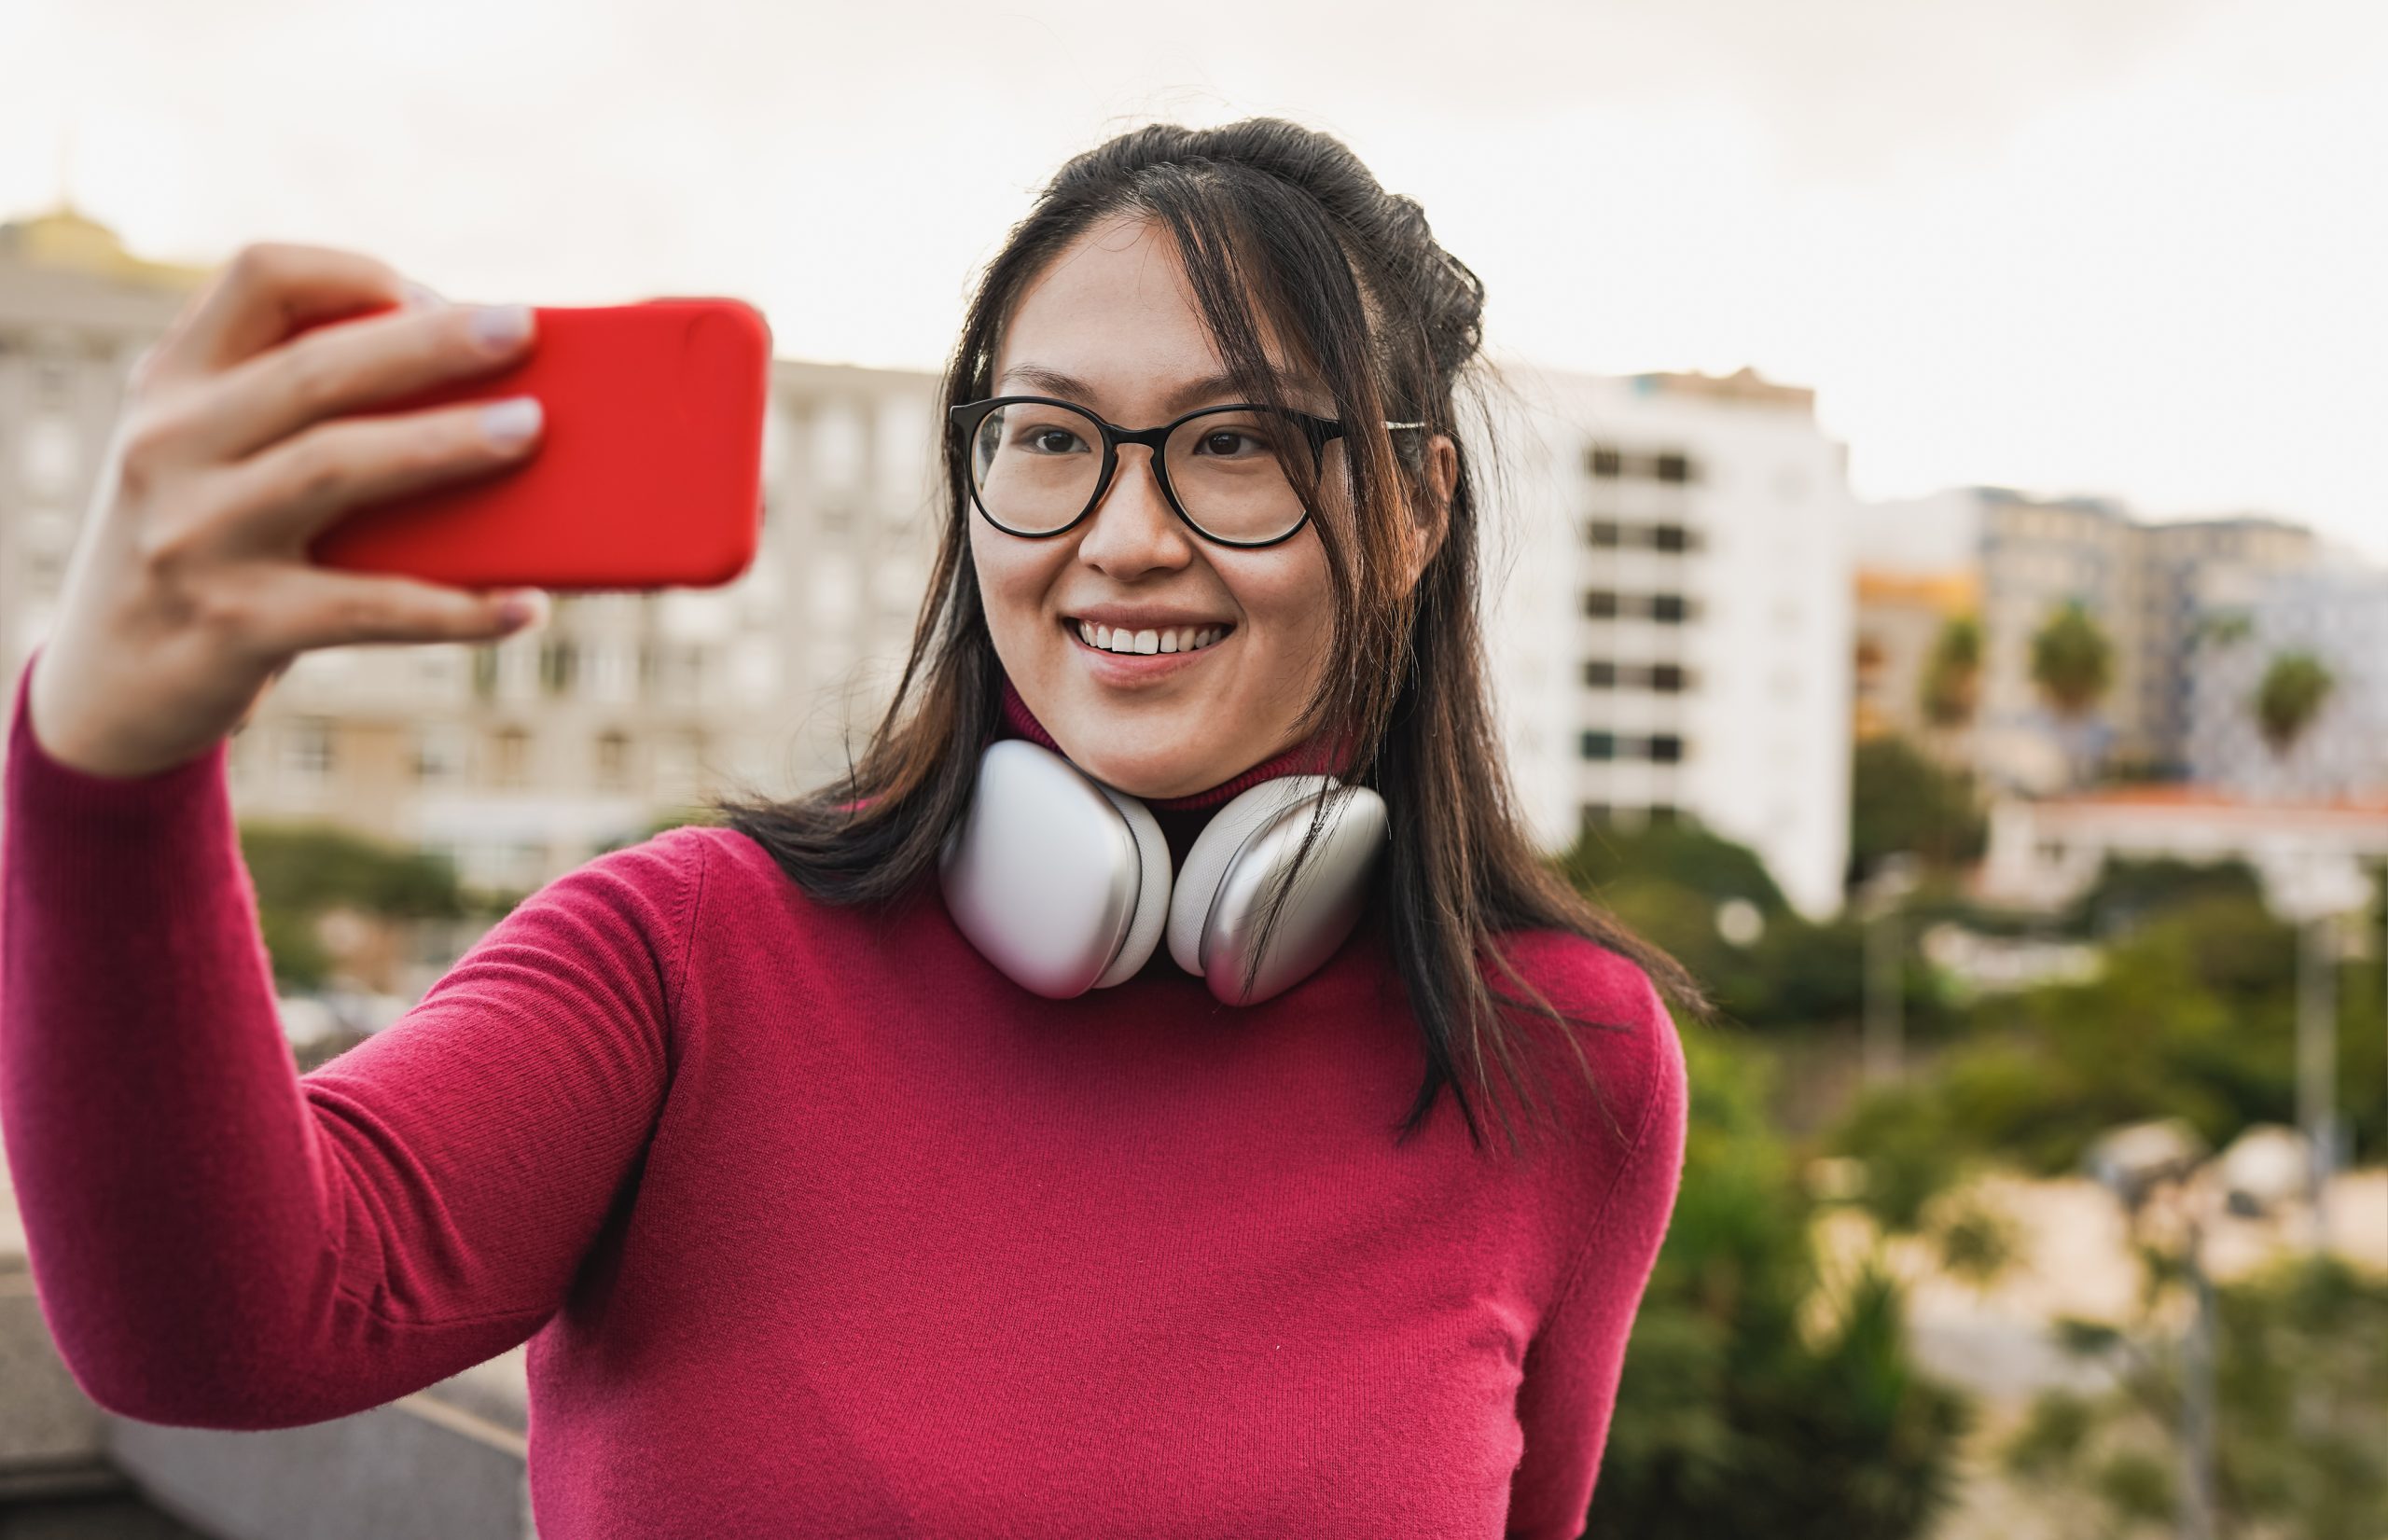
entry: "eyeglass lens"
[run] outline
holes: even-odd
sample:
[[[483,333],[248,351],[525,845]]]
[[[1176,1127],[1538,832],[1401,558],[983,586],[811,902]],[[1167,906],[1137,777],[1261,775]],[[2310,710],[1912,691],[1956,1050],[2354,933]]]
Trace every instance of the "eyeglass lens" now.
[[[1241,407],[1195,415],[1173,429],[1163,451],[1168,482],[1187,519],[1205,534],[1239,544],[1282,537],[1301,523],[1305,510],[1279,456],[1311,454],[1308,439],[1295,421]],[[990,518],[1006,529],[1025,534],[1049,534],[1065,527],[1084,513],[1094,497],[1103,464],[1103,434],[1097,420],[1074,409],[1045,403],[1008,403],[987,413],[977,429],[969,458],[974,492]]]

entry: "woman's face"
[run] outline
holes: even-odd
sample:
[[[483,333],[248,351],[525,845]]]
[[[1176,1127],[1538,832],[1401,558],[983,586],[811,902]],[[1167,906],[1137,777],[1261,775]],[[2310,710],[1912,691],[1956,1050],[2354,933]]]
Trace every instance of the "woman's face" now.
[[[1166,798],[1205,790],[1294,745],[1298,716],[1326,669],[1331,599],[1326,562],[1315,522],[1276,547],[1239,550],[1208,542],[1174,515],[1159,488],[1145,447],[1121,446],[1117,472],[1099,506],[1068,533],[1037,540],[1007,534],[970,510],[972,555],[995,649],[1016,689],[1067,756],[1091,775],[1135,797]],[[1143,219],[1121,218],[1091,229],[1028,284],[1000,334],[993,394],[1065,398],[1124,428],[1154,427],[1201,407],[1237,401],[1168,232]],[[1081,628],[1178,633],[1179,652],[1123,653],[1090,645]],[[1334,403],[1315,383],[1291,391],[1291,405],[1331,417]],[[1272,339],[1269,355],[1282,371],[1287,361]]]

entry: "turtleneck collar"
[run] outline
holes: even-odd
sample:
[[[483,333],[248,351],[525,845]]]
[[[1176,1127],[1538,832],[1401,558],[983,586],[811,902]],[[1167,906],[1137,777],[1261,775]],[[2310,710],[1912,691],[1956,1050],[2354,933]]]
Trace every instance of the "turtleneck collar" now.
[[[1210,789],[1174,798],[1142,799],[1146,807],[1159,812],[1189,812],[1215,810],[1254,786],[1279,777],[1304,774],[1340,774],[1344,768],[1322,733],[1314,736]],[[1063,753],[1051,735],[1034,715],[1007,676],[1003,679],[1003,727],[997,737],[1025,739],[1056,753]]]

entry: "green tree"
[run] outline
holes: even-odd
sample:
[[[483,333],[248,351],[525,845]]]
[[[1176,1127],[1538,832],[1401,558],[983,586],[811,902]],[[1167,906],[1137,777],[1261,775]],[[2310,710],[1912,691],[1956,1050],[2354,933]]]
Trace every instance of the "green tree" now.
[[[1920,704],[1926,720],[1938,728],[1956,728],[1971,722],[1978,707],[1981,662],[1981,635],[1978,621],[1971,615],[1948,617],[1937,633],[1923,671]]]
[[[1902,738],[1885,736],[1857,743],[1852,760],[1851,868],[1853,878],[1862,878],[1887,853],[1911,851],[1928,866],[1947,870],[1980,857],[1987,831],[1970,774],[1942,767]]]
[[[2259,730],[2275,756],[2285,756],[2317,718],[2334,689],[2335,678],[2326,665],[2310,652],[2295,651],[2280,654],[2271,660],[2252,702]]]
[[[1764,1115],[1766,1071],[1756,1056],[1732,1053],[1702,1028],[1686,1027],[1685,1045],[1692,1080],[1691,1122],[1680,1197],[1631,1339],[1602,1469],[1589,1516],[1590,1533],[1669,1537],[1763,1534],[1784,1540],[1887,1540],[1923,1534],[1953,1499],[1955,1445],[1971,1422],[1969,1402],[1921,1373],[1909,1352],[1902,1289],[1880,1265],[1862,1266],[1847,1283],[1823,1285],[1811,1240],[1812,1201]],[[1801,1329],[1811,1296],[1829,1285],[1829,1324],[1819,1333]]]
[[[384,920],[454,919],[473,912],[446,858],[396,847],[330,825],[243,821],[238,837],[256,894],[261,935],[278,988],[290,992],[319,989],[329,981],[334,961],[319,941],[315,924],[326,911],[340,907]]]
[[[2058,608],[2030,640],[2030,677],[2056,715],[2071,722],[2079,719],[2103,699],[2112,685],[2113,660],[2112,641],[2077,599]]]

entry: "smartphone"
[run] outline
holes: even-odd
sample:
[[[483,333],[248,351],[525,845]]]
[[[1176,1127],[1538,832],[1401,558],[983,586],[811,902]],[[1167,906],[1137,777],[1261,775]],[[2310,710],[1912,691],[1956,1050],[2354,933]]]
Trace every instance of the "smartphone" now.
[[[613,307],[535,308],[535,337],[524,361],[508,369],[373,408],[373,415],[465,401],[531,395],[543,404],[542,437],[528,460],[493,477],[355,509],[316,535],[307,552],[319,565],[358,572],[401,575],[459,587],[535,586],[558,592],[715,586],[734,580],[754,560],[762,519],[762,442],[770,387],[771,338],[760,312],[734,298],[671,298]]]

